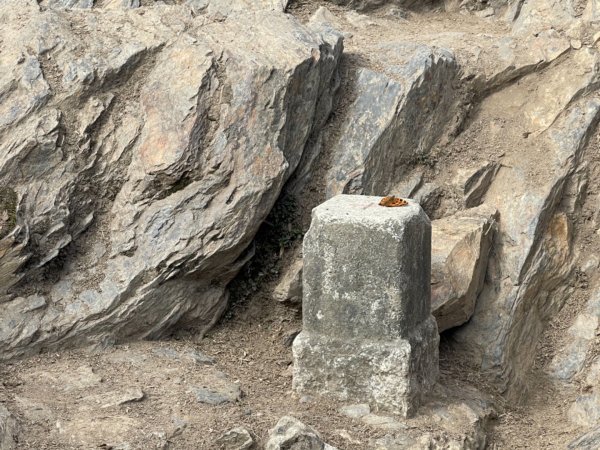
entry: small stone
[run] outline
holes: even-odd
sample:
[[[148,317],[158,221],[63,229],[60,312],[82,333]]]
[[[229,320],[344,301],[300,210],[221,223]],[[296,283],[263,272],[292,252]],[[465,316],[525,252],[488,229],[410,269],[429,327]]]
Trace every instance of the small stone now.
[[[188,423],[186,420],[179,417],[173,417],[171,421],[172,422],[172,426],[170,430],[169,437],[170,438],[181,435],[188,425]]]
[[[17,427],[17,423],[15,419],[9,411],[0,403],[0,448],[3,450],[11,450],[16,448]]]
[[[99,404],[101,409],[115,407],[128,403],[140,401],[144,399],[145,395],[141,389],[137,387],[133,387],[122,391],[114,391],[90,396],[83,398],[84,402],[91,404],[95,407]]]
[[[283,341],[283,346],[288,347],[292,346],[294,340],[301,331],[302,330],[294,330],[285,334]],[[301,297],[301,293],[300,291],[300,295]]]
[[[215,364],[215,359],[200,352],[196,351],[191,351],[183,353],[183,358],[186,359],[186,358],[191,360],[195,363],[199,365],[211,365]]]
[[[270,431],[268,441],[264,450],[335,450],[335,448],[330,446],[324,442],[318,433],[313,429],[291,416],[285,416],[280,419],[275,427]]]
[[[597,450],[600,446],[600,427],[596,427],[587,433],[581,436],[570,443],[567,448],[570,450]]]
[[[570,43],[572,48],[576,50],[580,49],[582,47],[582,43],[581,41],[577,39],[572,39]]]
[[[315,400],[314,399],[312,396],[306,395],[304,395],[300,397],[299,402],[304,404],[311,403]]]
[[[241,398],[241,390],[239,386],[235,384],[231,384],[227,389],[216,390],[203,387],[197,388],[199,387],[194,388],[190,391],[195,395],[198,402],[213,405],[218,405],[220,404],[238,402]]]
[[[335,433],[342,438],[352,444],[356,445],[360,445],[361,441],[358,440],[353,438],[347,430],[341,429],[337,429],[339,430],[335,430]]]
[[[246,429],[242,427],[236,427],[223,434],[216,442],[220,447],[219,448],[223,450],[249,450],[254,446],[255,442],[250,432]]]
[[[371,410],[368,404],[362,403],[364,404],[357,404],[345,406],[340,408],[340,412],[348,417],[357,419],[370,414]]]

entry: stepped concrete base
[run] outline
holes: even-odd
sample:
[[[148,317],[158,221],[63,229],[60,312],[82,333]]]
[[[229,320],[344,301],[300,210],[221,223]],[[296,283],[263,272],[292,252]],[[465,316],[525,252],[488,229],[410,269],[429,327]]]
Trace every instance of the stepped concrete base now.
[[[407,417],[413,414],[420,403],[422,395],[432,388],[438,378],[438,354],[439,336],[435,320],[431,317],[416,327],[408,337],[391,341],[381,341],[369,339],[341,339],[325,335],[303,331],[295,340],[293,345],[294,361],[294,371],[293,386],[296,391],[317,394],[355,403],[369,403],[373,409],[391,411]]]

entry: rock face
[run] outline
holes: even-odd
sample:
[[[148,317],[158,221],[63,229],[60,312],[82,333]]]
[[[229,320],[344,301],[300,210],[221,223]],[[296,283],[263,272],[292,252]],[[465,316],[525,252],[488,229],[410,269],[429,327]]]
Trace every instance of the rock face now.
[[[0,179],[3,218],[0,263],[4,295],[0,301],[0,359],[59,346],[158,336],[177,323],[192,321],[203,331],[216,321],[227,304],[226,286],[252,252],[248,249],[256,230],[275,202],[285,181],[301,165],[306,142],[323,125],[331,106],[342,39],[329,29],[307,29],[269,4],[256,3],[249,11],[231,1],[226,21],[207,21],[180,6],[159,5],[127,12],[115,9],[44,9],[34,0],[10,0],[0,5],[0,40],[6,43],[0,56]],[[63,1],[63,7],[86,6]],[[9,37],[19,34],[19,43]]]
[[[405,207],[389,208],[378,205],[381,197],[339,195],[314,208],[311,226],[304,239],[303,302],[303,330],[294,342],[294,388],[301,392],[316,393],[341,399],[365,401],[379,408],[407,416],[414,412],[424,395],[436,382],[438,370],[438,333],[430,308],[431,229],[429,220],[417,203],[410,201]]]
[[[295,256],[296,260],[286,268],[273,292],[274,299],[281,302],[288,302],[298,304],[302,302],[302,279],[303,261],[301,257]]]
[[[457,100],[458,95],[452,83],[458,76],[459,69],[453,56],[449,51],[409,43],[395,42],[379,48],[381,58],[388,56],[390,62],[385,73],[377,73],[367,69],[360,69],[353,89],[357,96],[347,112],[338,140],[332,147],[332,168],[327,178],[327,198],[340,193],[375,195],[388,195],[406,172],[407,164],[417,159],[426,159],[430,149],[443,133],[455,113],[452,107]]]
[[[432,222],[432,313],[436,319],[440,332],[465,323],[473,313],[478,295],[482,290],[487,269],[488,257],[493,241],[496,211],[483,204],[482,206],[449,216]]]

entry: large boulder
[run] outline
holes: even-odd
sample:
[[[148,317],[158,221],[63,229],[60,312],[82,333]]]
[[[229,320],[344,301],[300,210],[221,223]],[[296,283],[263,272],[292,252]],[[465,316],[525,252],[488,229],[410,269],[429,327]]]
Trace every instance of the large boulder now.
[[[410,163],[427,158],[430,150],[444,132],[455,113],[453,107],[459,96],[455,83],[459,73],[459,68],[452,54],[445,49],[433,49],[427,46],[402,42],[390,42],[378,49],[379,57],[387,56],[389,60],[384,74],[364,68],[359,69],[353,89],[357,96],[346,112],[341,128],[339,138],[330,150],[332,155],[331,169],[327,177],[327,198],[340,193],[375,195],[387,195],[396,184],[400,182]]]
[[[324,123],[331,105],[343,39],[330,29],[307,28],[274,8],[247,10],[232,8],[226,21],[208,21],[190,14],[188,5],[159,5],[126,11],[111,9],[71,10],[41,9],[35,0],[11,0],[0,4],[0,40],[6,43],[0,56],[0,170],[2,219],[0,275],[4,281],[0,310],[0,359],[60,346],[159,336],[175,324],[192,320],[201,333],[215,323],[227,304],[227,284],[251,253],[249,246],[262,220],[266,217],[287,179],[300,166],[306,142]]]
[[[496,222],[496,211],[486,205],[481,206],[432,222],[432,312],[437,321],[439,332],[465,323],[473,313],[478,295],[482,290],[487,269],[488,257],[492,245]]]

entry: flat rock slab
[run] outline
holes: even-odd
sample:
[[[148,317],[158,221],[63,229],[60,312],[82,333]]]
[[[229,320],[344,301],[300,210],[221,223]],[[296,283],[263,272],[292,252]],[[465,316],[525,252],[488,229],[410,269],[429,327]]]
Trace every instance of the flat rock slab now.
[[[178,361],[184,360],[188,360],[192,361],[197,364],[204,365],[211,365],[215,363],[215,359],[208,356],[198,351],[185,351],[181,352],[169,347],[160,347],[152,350],[153,354]]]

